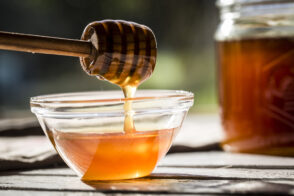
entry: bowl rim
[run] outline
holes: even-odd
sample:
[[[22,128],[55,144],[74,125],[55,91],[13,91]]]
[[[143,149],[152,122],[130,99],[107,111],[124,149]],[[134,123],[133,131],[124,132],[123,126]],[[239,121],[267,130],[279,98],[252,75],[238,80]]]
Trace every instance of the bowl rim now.
[[[78,92],[60,93],[48,94],[36,96],[30,98],[30,102],[31,104],[54,103],[62,104],[63,103],[67,104],[72,103],[70,104],[90,103],[117,102],[134,101],[138,100],[142,101],[147,100],[174,98],[182,98],[186,100],[193,99],[194,99],[194,95],[193,93],[189,91],[177,90],[162,90],[158,89],[156,90],[138,90],[136,94],[141,93],[148,93],[152,92],[157,93],[162,93],[169,94],[171,95],[167,95],[145,96],[139,96],[132,98],[110,98],[104,99],[106,98],[100,99],[101,98],[95,99],[71,100],[62,100],[56,99],[54,98],[58,98],[66,96],[74,96],[92,94],[112,93],[117,93],[121,94],[123,92],[119,90],[93,91]]]
[[[137,90],[135,98],[123,98],[123,94],[121,90],[107,91],[90,91],[84,92],[62,93],[43,95],[31,97],[30,101],[31,111],[37,115],[40,115],[50,117],[75,117],[79,116],[81,117],[105,115],[106,116],[113,115],[117,116],[121,115],[125,112],[123,108],[125,102],[131,101],[133,106],[132,112],[139,113],[145,113],[147,112],[152,113],[169,112],[174,111],[172,112],[187,110],[194,104],[194,95],[192,92],[180,90],[162,90],[158,89],[156,90]],[[143,96],[146,95],[151,94],[155,96]],[[115,98],[108,98],[115,95]],[[92,98],[87,98],[88,95]]]

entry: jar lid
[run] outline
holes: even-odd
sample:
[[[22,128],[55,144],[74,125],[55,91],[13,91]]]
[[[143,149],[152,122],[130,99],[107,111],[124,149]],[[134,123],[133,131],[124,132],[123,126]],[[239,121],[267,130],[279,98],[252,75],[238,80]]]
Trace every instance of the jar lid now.
[[[291,16],[291,22],[293,21],[294,11],[294,0],[217,0],[216,5],[220,8],[221,12],[221,18],[224,19],[247,18],[258,17],[262,20],[264,20],[264,18],[288,18],[288,20]]]
[[[249,6],[258,5],[275,4],[293,3],[294,3],[294,1],[292,0],[217,0],[216,5],[219,7],[223,7],[235,5]]]

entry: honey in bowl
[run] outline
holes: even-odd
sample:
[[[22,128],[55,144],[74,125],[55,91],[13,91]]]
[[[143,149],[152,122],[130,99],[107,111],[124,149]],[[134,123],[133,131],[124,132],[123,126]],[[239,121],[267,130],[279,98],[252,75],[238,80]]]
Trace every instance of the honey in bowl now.
[[[219,59],[219,88],[221,111],[221,115],[224,127],[226,138],[222,144],[226,151],[241,152],[294,156],[294,54],[294,37],[270,37],[268,38],[257,38],[237,40],[218,41],[217,48]]]
[[[175,132],[173,128],[168,130],[163,130],[143,132],[135,134],[130,133],[106,134],[97,134],[93,133],[89,134],[75,133],[67,133],[56,131],[53,132],[53,137],[59,152],[69,159],[68,164],[81,176],[82,180],[113,180],[135,178],[150,174],[155,167],[157,163],[166,153],[170,147]]]

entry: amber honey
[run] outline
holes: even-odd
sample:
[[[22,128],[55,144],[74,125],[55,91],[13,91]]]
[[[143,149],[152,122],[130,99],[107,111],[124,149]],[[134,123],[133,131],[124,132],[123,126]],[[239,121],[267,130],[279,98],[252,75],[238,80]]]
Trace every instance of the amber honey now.
[[[53,131],[53,138],[57,149],[63,156],[61,157],[67,157],[66,161],[68,165],[75,169],[81,176],[83,180],[110,180],[133,178],[149,175],[155,167],[159,159],[161,159],[166,153],[170,147],[176,129],[165,129],[167,130],[150,131],[146,132],[126,133],[95,134],[75,133],[68,133],[56,131]]]
[[[235,152],[249,152],[280,155],[294,156],[294,37],[283,37],[279,38],[259,38],[238,40],[220,41],[217,44],[217,48],[219,64],[219,90],[222,120],[226,137],[223,143],[223,147],[227,150]]]

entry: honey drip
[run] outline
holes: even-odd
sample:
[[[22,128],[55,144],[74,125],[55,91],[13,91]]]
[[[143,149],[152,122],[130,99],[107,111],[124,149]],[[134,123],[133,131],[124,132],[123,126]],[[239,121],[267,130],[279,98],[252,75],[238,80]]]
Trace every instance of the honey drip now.
[[[124,125],[124,129],[125,133],[130,133],[134,131],[135,129],[133,118],[132,101],[128,100],[126,100],[124,106],[125,116]],[[127,87],[123,87],[122,89],[124,93],[124,95],[126,99],[133,98],[135,96],[136,88],[137,87],[125,86]]]

